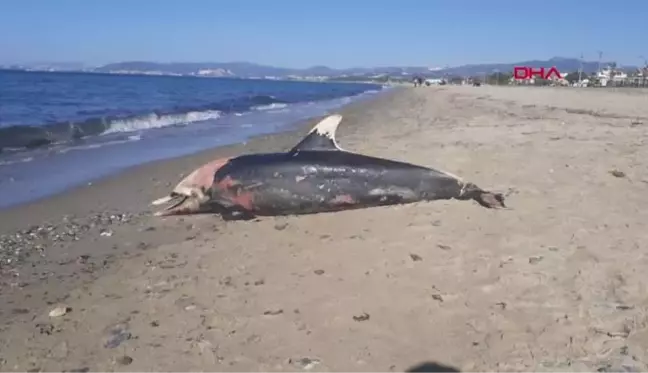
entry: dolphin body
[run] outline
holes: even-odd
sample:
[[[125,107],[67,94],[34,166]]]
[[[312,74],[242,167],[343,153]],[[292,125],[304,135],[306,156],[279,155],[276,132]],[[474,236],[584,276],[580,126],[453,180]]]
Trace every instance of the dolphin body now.
[[[342,119],[342,115],[332,115],[323,119],[296,145],[288,152],[241,155],[237,157],[218,159],[208,163],[195,170],[178,184],[168,196],[154,201],[152,205],[173,204],[155,215],[162,216],[200,213],[217,213],[227,220],[249,219],[258,216],[269,216],[307,214],[445,199],[472,200],[487,208],[505,208],[504,197],[500,194],[486,191],[449,173],[417,165],[345,151],[337,144],[335,136],[337,128]]]

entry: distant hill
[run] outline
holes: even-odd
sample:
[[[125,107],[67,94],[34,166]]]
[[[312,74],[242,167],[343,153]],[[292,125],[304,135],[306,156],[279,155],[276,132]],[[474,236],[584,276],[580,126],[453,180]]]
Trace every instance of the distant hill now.
[[[471,76],[494,73],[498,70],[502,72],[511,72],[515,66],[554,67],[563,72],[577,71],[581,65],[580,59],[555,57],[548,60],[534,60],[509,63],[473,64],[437,69],[431,69],[421,66],[397,67],[383,67],[336,69],[323,66],[315,66],[303,69],[294,69],[270,66],[246,62],[240,62],[218,63],[214,62],[204,63],[165,63],[132,61],[109,64],[96,68],[96,72],[109,72],[122,71],[157,72],[169,74],[196,75],[201,71],[213,70],[215,75],[240,77],[244,78],[255,77],[319,76],[326,77],[387,75],[394,76],[423,75],[429,77],[440,77],[450,75]],[[582,64],[584,72],[590,73],[598,70],[599,62],[585,61]],[[606,66],[611,62],[601,62],[602,67]]]
[[[554,66],[560,71],[564,73],[578,71],[581,66],[581,62],[579,59],[569,58],[555,57],[548,60],[532,60],[513,63],[476,64],[466,65],[439,70],[442,75],[452,75],[473,76],[487,74],[491,74],[495,72],[512,72],[515,66],[523,66],[544,67],[548,68]],[[589,73],[597,71],[599,67],[599,62],[583,61],[582,66],[584,72]],[[613,62],[600,62],[601,68],[606,67]],[[625,69],[636,69],[636,67],[625,67]]]
[[[380,76],[386,76],[408,78],[414,75],[420,75],[425,77],[464,76],[477,76],[485,74],[492,74],[498,71],[510,74],[515,66],[556,67],[559,71],[566,73],[577,71],[581,65],[581,60],[572,58],[555,57],[547,60],[533,60],[508,63],[470,64],[452,67],[440,68],[431,68],[424,66],[361,67],[342,69],[336,69],[325,66],[317,66],[301,69],[285,68],[258,64],[247,62],[201,62],[179,63],[163,63],[144,61],[130,61],[107,64],[90,70],[94,72],[175,75],[194,75],[236,77],[245,78],[286,78],[290,77],[303,78],[307,77],[340,78],[351,80],[355,77],[363,79]],[[589,73],[596,71],[600,65],[597,61],[583,61],[582,65],[584,72]],[[637,67],[625,66],[622,70],[633,70]],[[601,68],[611,63],[601,61]],[[72,68],[69,63],[66,70]]]

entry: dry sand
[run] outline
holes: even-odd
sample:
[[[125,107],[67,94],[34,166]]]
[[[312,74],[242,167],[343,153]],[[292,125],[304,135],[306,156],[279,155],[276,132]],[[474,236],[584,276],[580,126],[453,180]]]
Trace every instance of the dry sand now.
[[[347,149],[431,166],[457,174],[484,188],[507,193],[510,210],[487,210],[473,202],[445,201],[305,216],[226,223],[211,215],[161,219],[148,216],[147,202],[162,195],[186,172],[217,155],[289,148],[307,130],[255,140],[247,144],[146,165],[65,194],[0,213],[4,256],[0,301],[0,370],[128,371],[403,371],[430,361],[460,370],[531,371],[648,370],[648,198],[647,139],[648,129],[648,93],[638,90],[483,87],[409,87],[345,110],[337,139]],[[48,317],[48,312],[60,305],[70,308],[64,316]],[[46,220],[53,224],[42,233],[31,225],[43,227]]]

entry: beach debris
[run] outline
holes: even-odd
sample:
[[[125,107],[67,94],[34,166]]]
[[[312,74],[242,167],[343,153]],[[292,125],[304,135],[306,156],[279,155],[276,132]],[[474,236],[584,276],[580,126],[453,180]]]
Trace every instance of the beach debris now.
[[[310,370],[321,363],[321,360],[320,360],[316,358],[302,357],[303,358],[292,359],[288,359],[288,363],[292,365],[297,369]]]
[[[129,365],[133,362],[133,358],[129,356],[125,355],[123,356],[121,356],[115,359],[115,362],[120,365]]]
[[[55,331],[55,327],[52,324],[48,323],[37,323],[36,326],[36,328],[38,328],[40,334],[50,335]]]
[[[225,276],[225,277],[219,280],[219,284],[225,286],[233,286],[233,281],[231,276]]]
[[[263,315],[267,315],[272,316],[283,314],[283,309],[278,309],[274,310],[268,310],[264,311]]]
[[[288,227],[288,223],[286,222],[279,222],[281,223],[276,223],[273,228],[280,231],[286,229]]]
[[[626,177],[626,174],[622,171],[620,171],[616,169],[612,170],[608,172],[613,176],[618,178],[622,178]]]
[[[536,264],[543,260],[544,258],[544,257],[540,255],[538,256],[533,256],[528,259],[529,264]]]
[[[81,255],[77,257],[76,263],[79,264],[87,264],[88,260],[90,259],[90,255]]]
[[[116,348],[124,342],[132,338],[132,334],[128,330],[128,323],[119,323],[114,325],[107,328],[108,334],[109,334],[104,344],[104,348]]]
[[[422,261],[423,259],[420,255],[416,254],[412,254],[411,252],[410,257],[412,261]]]
[[[370,319],[370,315],[367,313],[365,312],[360,315],[352,317],[354,321],[359,322],[361,322],[366,321]]]
[[[635,120],[631,121],[631,126],[635,126],[642,125],[643,123],[642,121],[638,120]]]
[[[487,208],[506,208],[503,194],[487,191],[450,173],[418,165],[345,151],[336,143],[336,130],[342,119],[342,115],[331,115],[324,118],[297,144],[289,152],[241,155],[237,157],[216,159],[200,167],[181,180],[169,194],[152,202],[153,205],[169,205],[166,209],[156,212],[156,216],[181,215],[205,212],[220,214],[224,220],[250,220],[260,216],[278,216],[308,214],[437,200],[472,200]]]
[[[325,271],[321,269],[317,269],[313,271],[314,273],[314,274],[318,275],[322,275],[326,272]]]
[[[0,270],[14,267],[33,255],[44,257],[48,248],[55,244],[59,244],[77,241],[86,236],[100,234],[102,229],[106,229],[110,226],[129,224],[142,218],[145,214],[118,213],[108,211],[80,217],[76,216],[66,216],[55,222],[46,222],[17,230],[0,235]]]
[[[60,306],[51,310],[48,315],[53,318],[59,317],[64,315],[70,312],[71,310],[71,308],[67,306]]]
[[[74,368],[68,371],[68,372],[73,373],[86,373],[90,371],[90,368],[88,367],[81,367],[79,368]],[[63,372],[65,372],[64,370]]]
[[[434,294],[432,295],[432,299],[433,299],[437,301],[442,302],[444,301],[443,297],[439,294]]]
[[[453,249],[449,246],[444,244],[437,244],[437,247],[441,249],[441,250],[445,250],[445,251]]]

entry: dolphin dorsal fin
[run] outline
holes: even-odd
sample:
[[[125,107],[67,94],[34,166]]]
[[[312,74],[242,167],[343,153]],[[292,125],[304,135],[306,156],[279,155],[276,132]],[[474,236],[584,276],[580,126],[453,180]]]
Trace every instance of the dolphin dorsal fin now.
[[[337,114],[326,117],[316,125],[312,129],[301,141],[290,150],[290,153],[295,153],[301,151],[342,151],[335,138],[337,128],[342,119],[342,115]]]

